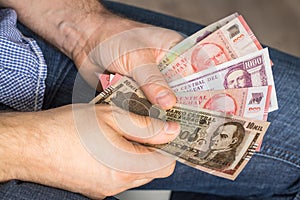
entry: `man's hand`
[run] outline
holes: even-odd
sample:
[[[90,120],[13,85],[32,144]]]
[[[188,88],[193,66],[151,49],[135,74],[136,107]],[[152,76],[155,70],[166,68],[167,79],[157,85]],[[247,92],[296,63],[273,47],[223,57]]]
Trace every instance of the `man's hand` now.
[[[1,161],[0,166],[0,181],[4,181],[12,179],[16,179],[44,184],[49,186],[61,188],[86,195],[93,198],[101,198],[119,193],[127,189],[139,186],[149,182],[155,178],[160,178],[169,176],[173,171],[175,164],[172,160],[169,164],[155,170],[146,172],[132,173],[114,169],[107,163],[97,161],[94,156],[87,151],[82,144],[77,130],[78,126],[75,124],[73,111],[88,115],[90,111],[97,113],[96,118],[99,124],[100,129],[99,134],[103,134],[111,144],[119,150],[134,155],[142,155],[147,156],[150,152],[153,158],[163,159],[162,155],[154,152],[143,146],[128,141],[128,139],[134,141],[142,143],[165,143],[174,139],[177,135],[179,131],[178,126],[172,123],[164,123],[158,120],[153,123],[149,123],[149,118],[130,114],[131,121],[141,127],[145,127],[144,137],[142,138],[131,134],[135,129],[129,134],[123,129],[119,127],[114,116],[123,114],[121,109],[105,105],[75,105],[76,107],[67,106],[56,109],[35,113],[2,113],[0,117],[0,157]],[[117,161],[126,159],[113,154],[107,149],[103,149],[99,146],[102,153]],[[132,161],[131,166],[138,165],[137,161]],[[88,128],[84,134],[91,134]],[[82,116],[83,119],[88,116]]]
[[[182,38],[178,33],[170,30],[146,25],[134,22],[128,20],[127,29],[112,35],[101,41],[98,36],[101,35],[101,29],[96,30],[94,34],[88,39],[86,47],[73,59],[79,68],[79,72],[83,75],[88,82],[95,87],[99,82],[97,74],[100,74],[106,71],[117,73],[131,77],[137,82],[145,94],[149,101],[166,109],[170,108],[177,102],[173,92],[169,87],[157,66],[159,62],[170,48],[181,40]],[[112,27],[117,24],[122,26],[123,22],[119,24],[112,21],[107,25],[112,28],[111,33],[115,32]],[[129,29],[128,24],[133,25]]]
[[[140,23],[114,15],[103,7],[97,0],[55,0],[51,1],[43,0],[36,0],[26,1],[14,0],[4,1],[0,0],[0,5],[13,8],[17,11],[18,19],[31,29],[53,44],[73,60],[79,69],[80,72],[89,83],[96,88],[99,80],[95,73],[101,73],[107,70],[114,73],[118,73],[132,77],[138,82],[149,100],[154,104],[158,104],[165,109],[170,108],[175,104],[176,98],[157,68],[157,64],[169,48],[182,40],[182,36],[173,31]]]

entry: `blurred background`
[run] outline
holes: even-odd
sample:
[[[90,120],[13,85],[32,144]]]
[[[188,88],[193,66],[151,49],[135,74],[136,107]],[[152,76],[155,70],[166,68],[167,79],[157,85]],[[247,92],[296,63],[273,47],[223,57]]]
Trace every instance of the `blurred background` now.
[[[249,26],[261,43],[273,47],[290,54],[300,57],[300,0],[111,0],[114,1],[119,2],[155,11],[185,19],[205,25],[212,23],[232,13],[237,12],[242,14]]]

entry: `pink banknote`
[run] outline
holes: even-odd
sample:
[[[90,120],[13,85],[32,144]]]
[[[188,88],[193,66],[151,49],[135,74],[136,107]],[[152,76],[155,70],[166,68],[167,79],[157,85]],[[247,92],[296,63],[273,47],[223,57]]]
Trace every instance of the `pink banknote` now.
[[[186,38],[176,45],[169,50],[164,57],[160,62],[158,66],[160,71],[164,70],[167,66],[171,63],[180,55],[191,48],[206,37],[220,28],[235,18],[239,16],[239,14],[238,13],[234,13],[209,25],[198,31],[190,36]]]
[[[248,54],[257,51],[263,48],[241,15],[234,19],[199,42],[194,46],[182,54],[178,57],[170,64],[166,68],[161,71],[164,75],[167,81],[170,82],[201,71],[211,67],[216,66],[234,59]]]
[[[177,100],[178,103],[195,107],[207,109],[243,117],[266,121],[268,116],[268,111],[270,103],[270,99],[272,86],[262,86],[258,87],[243,88],[235,89],[231,89],[211,91],[184,92],[176,94]]]
[[[101,81],[102,89],[104,90],[110,86],[115,83],[123,77],[122,75],[115,73],[117,74],[100,74],[99,77],[100,83]]]
[[[108,74],[99,74],[98,77],[100,81],[101,85],[103,89],[103,90],[107,88],[109,86],[110,80],[110,75]]]
[[[269,56],[268,49],[266,48],[261,50],[239,58],[208,69],[188,76],[169,83],[170,87],[174,90],[175,93],[186,92],[192,92],[210,90],[219,90],[235,88],[242,88],[272,85],[271,98],[271,103],[269,108],[269,112],[273,111],[278,109],[278,105],[274,81],[272,72],[271,63]]]

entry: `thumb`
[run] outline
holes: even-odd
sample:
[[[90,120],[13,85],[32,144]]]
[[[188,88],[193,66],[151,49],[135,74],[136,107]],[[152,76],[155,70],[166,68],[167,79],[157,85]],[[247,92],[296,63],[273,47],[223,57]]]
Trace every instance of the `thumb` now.
[[[139,143],[158,144],[162,144],[167,143],[173,140],[177,137],[180,132],[180,127],[179,123],[170,121],[164,121],[148,117],[135,114],[117,107],[113,107],[112,112],[112,116],[114,119],[114,123],[111,124],[111,128],[112,128],[117,132],[123,136],[128,139]]]
[[[154,63],[149,63],[138,67],[136,67],[132,70],[132,74],[131,75],[136,82],[137,82],[147,98],[152,104],[158,105],[164,109],[169,109],[173,107],[176,102],[176,97],[174,93],[167,83],[163,76],[160,72],[156,64]]]

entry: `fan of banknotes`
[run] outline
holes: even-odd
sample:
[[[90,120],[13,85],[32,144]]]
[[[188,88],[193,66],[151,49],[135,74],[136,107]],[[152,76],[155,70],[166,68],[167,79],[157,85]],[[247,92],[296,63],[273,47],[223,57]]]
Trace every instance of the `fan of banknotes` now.
[[[118,106],[131,112],[152,117],[163,120],[180,122],[181,131],[178,137],[170,143],[161,145],[148,145],[164,153],[176,157],[178,161],[211,174],[233,180],[237,177],[254,153],[259,150],[264,135],[269,125],[267,121],[268,113],[278,109],[276,94],[272,72],[272,65],[267,48],[263,49],[261,45],[241,15],[235,13],[200,30],[182,41],[172,48],[159,63],[158,67],[177,97],[177,104],[171,109],[165,111],[153,105],[147,100],[135,81],[130,78],[118,74],[110,75],[103,75],[99,77],[104,90],[89,103],[95,104],[104,103]]]

